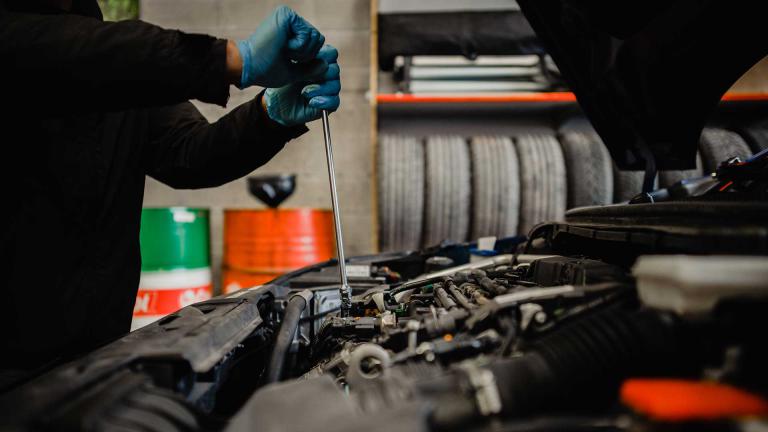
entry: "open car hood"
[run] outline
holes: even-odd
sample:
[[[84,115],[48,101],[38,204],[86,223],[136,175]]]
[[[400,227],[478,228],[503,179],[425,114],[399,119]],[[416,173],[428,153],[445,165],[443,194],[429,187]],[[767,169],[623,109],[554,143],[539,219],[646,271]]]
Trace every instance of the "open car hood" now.
[[[768,27],[765,23],[768,7],[766,2],[730,2],[723,0],[655,0],[636,2],[603,2],[591,0],[518,0],[521,8],[554,60],[619,167],[623,169],[686,169],[694,167],[698,140],[702,129],[723,95],[740,76],[768,53]]]

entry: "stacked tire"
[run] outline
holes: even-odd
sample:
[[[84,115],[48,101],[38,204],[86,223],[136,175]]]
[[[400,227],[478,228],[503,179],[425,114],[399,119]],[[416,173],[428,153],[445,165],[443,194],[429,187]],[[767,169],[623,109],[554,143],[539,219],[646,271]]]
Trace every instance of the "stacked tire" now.
[[[644,171],[619,171],[599,136],[586,120],[577,118],[564,123],[558,132],[521,133],[515,136],[484,135],[469,137],[439,135],[423,137],[395,135],[381,135],[378,148],[378,208],[381,251],[412,250],[439,244],[447,240],[458,242],[473,241],[483,236],[507,237],[526,234],[538,223],[561,220],[566,209],[626,202],[642,190]],[[660,171],[655,180],[655,187],[669,187],[683,179],[694,178],[716,170],[720,163],[732,157],[747,158],[754,152],[768,147],[768,125],[764,122],[744,128],[747,140],[735,132],[722,129],[705,129],[701,137],[695,169]]]
[[[755,153],[768,149],[768,117],[757,121],[753,121],[736,127],[736,130],[749,146],[752,152]]]
[[[379,238],[381,251],[411,250],[439,244],[445,241],[464,242],[486,236],[501,238],[519,235],[541,221],[562,219],[566,205],[565,164],[560,146],[553,134],[510,136],[483,136],[469,137],[438,135],[423,137],[384,135],[380,137],[377,154]]]
[[[554,134],[526,134],[516,138],[517,152],[520,164],[521,197],[520,222],[520,231],[524,233],[528,232],[536,225],[543,222],[561,220],[566,210],[567,194],[565,165],[562,150]]]
[[[419,249],[421,242],[422,224],[424,212],[425,164],[424,147],[420,140],[414,137],[395,135],[382,135],[379,141],[377,159],[379,239],[381,251],[398,251]]]
[[[597,134],[593,131],[566,131],[559,134],[566,165],[568,184],[568,208],[610,204],[613,200],[614,190],[612,162],[610,155]]]
[[[715,172],[721,163],[733,157],[739,157],[742,161],[750,156],[752,152],[749,146],[740,135],[735,132],[723,129],[707,128],[702,133],[699,146],[705,169],[709,172]]]
[[[471,180],[469,151],[464,138],[457,136],[431,136],[426,139],[425,147],[426,151],[426,184],[424,233],[423,244],[428,245],[438,244],[445,240],[462,241],[466,240],[468,234],[471,193]]]
[[[486,236],[494,236],[498,238],[514,235],[518,232],[520,196],[519,164],[514,144],[511,138],[500,136],[478,136],[470,139],[470,149],[472,164],[472,221],[471,238],[475,239]]]

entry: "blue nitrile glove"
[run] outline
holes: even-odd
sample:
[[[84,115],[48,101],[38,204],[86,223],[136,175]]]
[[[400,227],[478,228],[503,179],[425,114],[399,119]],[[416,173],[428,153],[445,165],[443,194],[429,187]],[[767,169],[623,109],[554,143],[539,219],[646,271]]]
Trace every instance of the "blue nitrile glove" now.
[[[330,45],[325,45],[316,57],[328,63],[328,68],[323,77],[315,81],[302,82],[287,85],[280,88],[270,88],[265,91],[264,98],[268,116],[273,120],[285,126],[292,126],[309,122],[320,118],[324,109],[330,112],[336,111],[340,104],[339,94],[341,89],[340,80],[340,70],[337,62],[338,51]]]
[[[237,45],[243,62],[240,89],[255,85],[266,87],[280,87],[298,81],[305,81],[323,74],[327,67],[325,63],[315,58],[325,40],[324,36],[308,22],[287,6],[280,6],[258,26],[254,33],[246,39],[238,41]]]

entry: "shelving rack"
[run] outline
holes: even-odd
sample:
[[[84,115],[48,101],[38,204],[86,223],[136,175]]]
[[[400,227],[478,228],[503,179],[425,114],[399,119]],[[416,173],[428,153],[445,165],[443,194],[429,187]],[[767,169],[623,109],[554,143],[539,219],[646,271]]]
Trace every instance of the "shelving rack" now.
[[[371,28],[370,37],[370,58],[369,93],[371,132],[370,138],[373,151],[372,168],[374,179],[371,188],[371,194],[374,210],[372,232],[375,246],[378,250],[379,240],[378,201],[376,176],[377,172],[376,156],[377,152],[379,130],[382,123],[382,118],[390,118],[400,112],[408,113],[402,118],[407,118],[410,123],[418,122],[417,116],[424,114],[454,112],[464,109],[482,108],[491,113],[515,107],[516,112],[535,111],[564,108],[570,111],[579,112],[576,96],[570,92],[534,92],[487,94],[434,94],[379,93],[379,68],[378,49],[379,35],[378,20],[379,0],[370,0],[370,9]],[[768,92],[732,92],[726,94],[722,99],[725,105],[739,106],[755,103],[768,105]]]
[[[577,102],[575,94],[568,92],[536,92],[531,93],[488,94],[436,95],[418,95],[399,93],[376,94],[375,99],[376,104],[421,104],[440,103],[444,104],[457,103],[550,103],[573,103]],[[768,93],[728,93],[721,99],[725,102],[756,101],[768,101]]]

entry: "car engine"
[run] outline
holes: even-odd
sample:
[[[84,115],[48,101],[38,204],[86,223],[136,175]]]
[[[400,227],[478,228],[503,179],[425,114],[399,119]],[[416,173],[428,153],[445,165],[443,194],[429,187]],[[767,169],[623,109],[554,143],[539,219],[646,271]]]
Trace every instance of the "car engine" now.
[[[54,368],[6,395],[0,401],[4,430],[97,430],[154,431],[167,430],[290,431],[405,430],[412,431],[677,430],[669,427],[715,430],[760,430],[768,413],[768,376],[763,372],[768,356],[764,341],[768,300],[768,261],[762,253],[734,254],[765,244],[764,203],[754,203],[753,213],[743,208],[728,234],[751,240],[721,248],[724,255],[669,254],[687,252],[712,236],[654,237],[638,235],[635,227],[615,227],[611,237],[601,224],[542,224],[525,237],[498,240],[491,256],[479,256],[470,244],[447,244],[424,250],[349,259],[348,270],[353,296],[349,313],[341,312],[337,264],[333,261],[300,270],[269,283],[191,305],[70,363]],[[609,241],[622,241],[624,255],[607,246]],[[702,400],[727,401],[720,404],[696,404]],[[669,404],[670,396],[686,403]],[[568,252],[577,247],[589,255]]]
[[[538,224],[525,236],[498,239],[489,246],[448,242],[421,250],[350,258],[346,264],[352,296],[349,308],[342,309],[338,262],[332,260],[289,273],[271,282],[191,305],[70,362],[43,372],[0,398],[0,429],[18,431],[107,430],[134,431],[359,431],[454,431],[573,431],[764,430],[768,425],[768,356],[763,329],[768,328],[768,204],[765,199],[768,150],[745,161],[729,160],[713,175],[638,196],[628,205],[584,207],[569,211],[564,221]]]
[[[725,375],[755,390],[763,385],[753,374],[765,375],[750,367],[765,358],[755,333],[742,305],[723,301],[717,315],[728,316],[727,324],[712,322],[713,310],[695,316],[646,306],[638,297],[635,279],[624,267],[598,260],[553,255],[505,254],[453,267],[451,258],[437,255],[425,259],[425,265],[434,271],[409,279],[383,265],[374,269],[387,283],[356,294],[350,316],[339,316],[336,292],[306,290],[295,293],[289,302],[315,303],[311,313],[303,319],[312,325],[298,331],[299,342],[287,363],[291,365],[284,376],[270,375],[268,381],[293,378],[264,388],[247,403],[230,427],[237,431],[240,417],[259,430],[352,430],[358,428],[420,430],[635,430],[643,417],[632,414],[631,388],[664,378],[697,378]],[[277,413],[293,410],[297,403],[302,406],[301,415],[287,420]],[[647,412],[651,419],[664,420],[664,413]],[[766,263],[760,258],[752,270]]]

